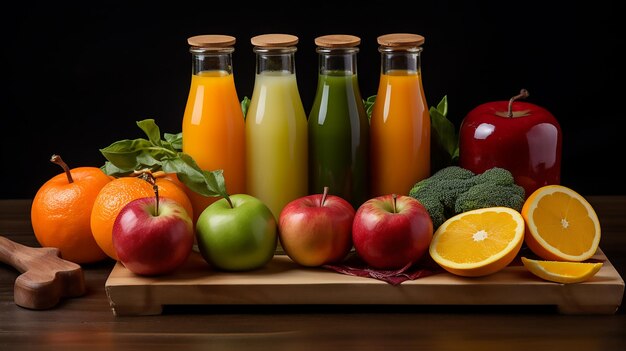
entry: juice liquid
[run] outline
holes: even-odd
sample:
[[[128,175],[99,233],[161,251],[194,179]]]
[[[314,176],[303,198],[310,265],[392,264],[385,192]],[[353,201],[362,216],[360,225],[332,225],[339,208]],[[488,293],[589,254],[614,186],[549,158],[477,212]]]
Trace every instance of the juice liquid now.
[[[309,138],[309,193],[322,193],[324,186],[329,186],[329,193],[337,195],[350,202],[356,210],[368,197],[368,182],[369,124],[358,86],[357,75],[340,72],[336,74],[324,74],[319,76],[316,98],[309,116],[308,126]]]
[[[192,75],[191,86],[187,103],[184,114],[182,130],[183,134],[183,151],[192,156],[198,165],[205,170],[213,170],[222,169],[228,194],[245,193],[245,125],[240,103],[235,88],[233,75],[223,71],[203,71],[198,74]],[[187,191],[194,207],[194,221],[207,206],[219,198],[213,197],[205,197],[192,191]]]
[[[277,220],[285,204],[297,198],[307,195],[307,120],[299,95],[295,74],[278,71],[268,71],[256,75],[255,84],[246,119],[247,175],[247,190],[249,194],[258,198],[268,206]]]
[[[372,113],[370,129],[370,154],[371,158],[372,196],[378,196],[388,194],[407,195],[416,182],[430,176],[430,118],[423,90],[420,73],[402,70],[396,70],[381,74],[379,87]]]

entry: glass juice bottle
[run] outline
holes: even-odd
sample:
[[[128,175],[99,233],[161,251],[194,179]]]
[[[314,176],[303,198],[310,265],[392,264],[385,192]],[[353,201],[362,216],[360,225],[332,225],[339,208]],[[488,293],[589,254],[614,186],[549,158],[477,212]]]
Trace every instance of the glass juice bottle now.
[[[183,151],[191,156],[202,169],[211,171],[222,168],[228,194],[245,193],[245,122],[233,79],[232,57],[235,41],[234,37],[223,35],[201,35],[188,38],[192,58],[192,70],[191,85],[182,123],[183,143]],[[194,212],[194,222],[205,208],[218,198],[206,197],[192,191],[188,191]]]
[[[378,36],[379,51],[381,55],[381,72],[379,86],[371,117],[370,133],[371,197],[389,194],[407,195],[416,182],[430,176],[430,118],[421,79],[420,56],[424,39],[421,35],[400,33]]]
[[[307,120],[297,86],[294,58],[298,41],[296,36],[285,34],[266,34],[253,37],[251,41],[256,55],[256,74],[252,97],[246,117],[247,177],[246,187],[249,194],[259,199],[269,207],[277,221],[284,206],[294,199],[307,195],[308,178],[307,173]]]
[[[315,38],[319,60],[318,84],[315,98],[308,118],[309,172],[309,193],[322,193],[325,186],[329,186],[329,193],[339,196],[350,202],[355,209],[368,199],[369,188],[368,179],[369,123],[360,92],[357,76],[357,55],[360,38],[349,35],[328,35]]]

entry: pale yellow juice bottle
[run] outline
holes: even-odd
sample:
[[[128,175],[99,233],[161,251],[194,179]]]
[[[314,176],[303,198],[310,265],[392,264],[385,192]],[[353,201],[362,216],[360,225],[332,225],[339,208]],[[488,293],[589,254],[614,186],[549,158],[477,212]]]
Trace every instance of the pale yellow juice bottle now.
[[[308,188],[307,167],[308,158],[307,127],[307,120],[298,89],[295,71],[294,58],[298,38],[292,35],[278,34],[254,36],[251,41],[257,58],[255,83],[250,105],[247,112],[245,125],[246,133],[246,189],[249,194],[258,198],[268,206],[277,220],[284,206],[294,199],[307,195]]]

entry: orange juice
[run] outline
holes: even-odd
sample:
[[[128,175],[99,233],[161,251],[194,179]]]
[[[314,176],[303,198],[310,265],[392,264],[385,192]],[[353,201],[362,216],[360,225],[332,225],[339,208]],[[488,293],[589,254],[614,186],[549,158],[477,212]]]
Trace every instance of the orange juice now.
[[[246,189],[245,184],[245,123],[239,100],[236,91],[230,63],[231,48],[208,49],[196,44],[191,51],[194,55],[194,70],[191,80],[191,85],[182,123],[183,143],[183,151],[191,156],[202,169],[211,171],[219,169],[223,170],[227,192],[230,194],[245,193]],[[214,197],[206,197],[189,190],[188,194],[194,207],[194,222],[209,204],[218,199]]]
[[[386,41],[380,42],[383,59],[378,92],[372,112],[370,131],[371,197],[389,194],[407,195],[416,182],[430,176],[430,118],[423,89],[419,67],[419,50],[402,41],[403,47],[399,48],[395,45],[386,46]]]

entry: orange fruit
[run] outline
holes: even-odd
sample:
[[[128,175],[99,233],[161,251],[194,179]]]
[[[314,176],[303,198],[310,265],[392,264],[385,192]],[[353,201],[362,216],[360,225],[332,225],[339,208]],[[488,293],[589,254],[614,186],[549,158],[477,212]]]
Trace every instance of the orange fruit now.
[[[115,220],[122,208],[131,201],[143,197],[155,197],[152,185],[148,182],[142,179],[135,177],[121,177],[110,182],[100,190],[96,198],[91,214],[91,219],[90,223],[93,236],[99,247],[110,257],[116,260],[118,259],[112,241],[112,231]],[[193,213],[192,205],[189,199],[181,187],[174,182],[164,177],[157,177],[156,182],[159,192],[159,196],[173,199],[183,206],[191,217]]]
[[[442,268],[456,275],[472,277],[488,275],[497,272],[510,264],[521,248],[524,236],[524,221],[520,213],[513,209],[506,207],[489,207],[460,213],[450,218],[439,227],[433,237],[429,250],[431,256]]]
[[[584,197],[573,190],[561,185],[548,185],[538,189],[529,196],[522,207],[521,213],[525,220],[527,228],[525,242],[532,252],[544,260],[565,261],[583,261],[592,257],[598,248],[601,235],[600,223],[594,210]]]
[[[601,262],[595,263],[568,262],[560,261],[545,261],[530,259],[522,257],[522,262],[525,268],[533,274],[545,280],[560,283],[577,283],[587,281],[597,273],[601,268],[603,264]]]
[[[77,167],[69,171],[73,180],[70,182],[66,173],[59,174],[50,179],[39,188],[33,200],[31,207],[31,221],[34,233],[41,246],[58,248],[63,258],[79,264],[96,262],[105,259],[107,256],[97,244],[92,233],[90,223],[91,211],[98,193],[111,179],[97,167]]]

